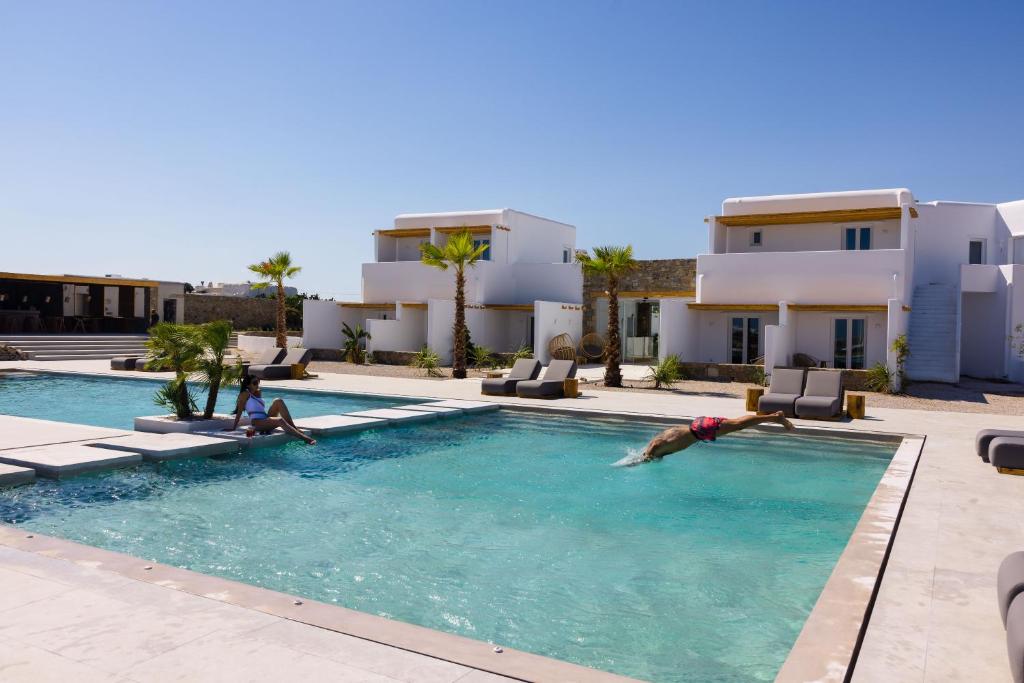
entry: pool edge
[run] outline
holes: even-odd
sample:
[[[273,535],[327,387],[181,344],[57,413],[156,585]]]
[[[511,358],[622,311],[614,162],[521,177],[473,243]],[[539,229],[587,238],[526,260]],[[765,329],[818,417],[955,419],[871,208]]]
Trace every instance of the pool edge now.
[[[925,436],[905,436],[878,484],[799,634],[776,677],[776,682],[831,681],[847,681],[856,666],[856,658],[870,619],[872,609],[898,529],[900,520],[926,440]]]
[[[506,648],[497,653],[493,644],[298,596],[139,558],[129,555],[23,529],[0,522],[0,547],[70,562],[145,583],[281,618],[478,670],[522,681],[578,681],[582,683],[640,683],[636,679],[537,654]]]

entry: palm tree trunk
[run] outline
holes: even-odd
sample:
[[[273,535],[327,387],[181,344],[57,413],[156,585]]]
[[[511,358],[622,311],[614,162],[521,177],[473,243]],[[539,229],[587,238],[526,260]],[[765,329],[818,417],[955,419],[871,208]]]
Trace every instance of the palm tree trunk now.
[[[191,419],[193,416],[189,407],[189,398],[188,387],[186,381],[186,377],[184,373],[179,371],[178,376],[178,394],[177,415],[178,419]]]
[[[465,318],[465,281],[464,272],[460,269],[456,269],[456,278],[455,317],[454,327],[453,378],[461,379],[466,377],[466,360],[465,331],[466,327]]]
[[[204,419],[211,419],[214,413],[219,391],[219,386],[221,382],[221,372],[217,372],[209,377],[210,382],[207,394],[207,399],[203,415]],[[220,362],[223,362],[221,358]]]
[[[276,346],[279,348],[287,348],[286,323],[286,314],[284,292],[283,277],[277,280],[277,306],[276,311],[277,315],[276,326]]]
[[[609,387],[622,387],[622,381],[620,366],[621,345],[620,338],[618,288],[618,277],[609,274],[608,281],[609,307],[608,334],[608,341],[606,355],[605,385]]]

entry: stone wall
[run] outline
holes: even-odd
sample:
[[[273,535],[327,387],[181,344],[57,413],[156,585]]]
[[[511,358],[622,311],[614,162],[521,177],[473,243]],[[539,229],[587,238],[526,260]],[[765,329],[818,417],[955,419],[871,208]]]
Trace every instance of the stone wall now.
[[[196,324],[220,320],[227,320],[231,322],[235,330],[270,327],[274,328],[276,317],[276,299],[188,294],[185,298],[185,323]]]
[[[0,344],[0,361],[24,360],[28,358],[24,353],[15,348]]]
[[[666,259],[638,261],[638,266],[620,279],[619,290],[626,292],[677,292],[681,291],[692,292],[695,288],[696,259]],[[584,303],[583,326],[584,334],[595,332],[596,318],[596,304],[607,289],[607,280],[604,276],[585,275],[583,297]],[[599,331],[603,335],[605,330]]]

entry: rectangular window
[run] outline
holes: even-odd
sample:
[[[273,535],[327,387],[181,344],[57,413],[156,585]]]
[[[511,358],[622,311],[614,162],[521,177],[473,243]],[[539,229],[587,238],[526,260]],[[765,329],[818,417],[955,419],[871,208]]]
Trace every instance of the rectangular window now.
[[[483,239],[477,239],[473,241],[474,249],[476,249],[483,245],[487,247],[486,248],[480,257],[480,260],[485,261],[491,261],[490,248],[490,238],[485,238]]]
[[[984,240],[971,240],[969,243],[969,264],[983,264],[985,261],[984,249],[985,245]]]
[[[750,235],[750,247],[760,247],[762,244],[762,230],[753,230]]]
[[[872,229],[869,227],[852,228],[845,228],[843,246],[844,250],[870,250],[872,247]]]
[[[833,367],[839,369],[863,369],[866,365],[866,320],[861,318],[853,319],[834,319]]]
[[[571,262],[571,253],[569,249],[563,249],[562,258],[562,262],[566,264]]]
[[[738,317],[732,317],[730,331],[730,362],[736,364],[750,364],[760,356],[760,333],[761,319],[754,317],[750,318]]]

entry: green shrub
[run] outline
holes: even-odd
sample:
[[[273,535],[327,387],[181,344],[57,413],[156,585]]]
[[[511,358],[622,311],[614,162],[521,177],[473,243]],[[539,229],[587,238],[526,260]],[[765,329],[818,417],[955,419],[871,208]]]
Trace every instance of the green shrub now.
[[[656,390],[664,385],[669,387],[680,380],[681,371],[679,357],[673,354],[665,357],[656,365],[649,367],[649,373],[645,378],[645,380],[654,382]]]
[[[910,349],[906,334],[901,334],[896,337],[891,346],[891,350],[897,354],[896,360],[897,368],[896,374],[899,379],[900,388],[900,392],[903,393],[908,383],[906,376],[905,369],[906,360],[910,355]]]
[[[510,355],[510,365],[521,359],[533,359],[533,348],[527,345],[522,345]]]
[[[495,367],[497,360],[489,348],[481,345],[477,345],[472,347],[469,355],[474,366],[479,369],[486,369]]]
[[[878,362],[866,371],[866,385],[869,390],[881,393],[892,393],[893,389],[893,373],[885,364]]]
[[[424,344],[422,349],[415,354],[410,364],[412,366],[424,370],[426,375],[430,377],[439,377],[444,375],[439,371],[440,361],[438,354]]]

